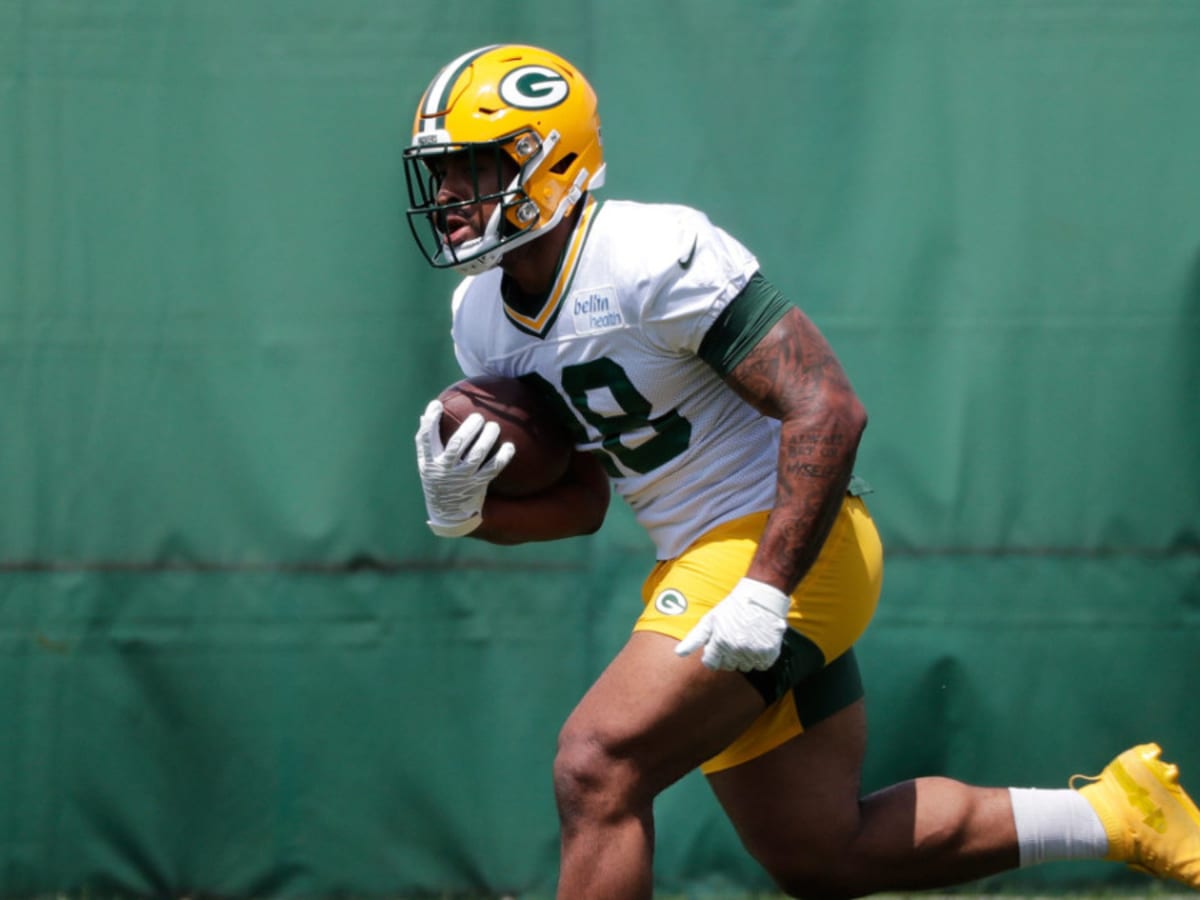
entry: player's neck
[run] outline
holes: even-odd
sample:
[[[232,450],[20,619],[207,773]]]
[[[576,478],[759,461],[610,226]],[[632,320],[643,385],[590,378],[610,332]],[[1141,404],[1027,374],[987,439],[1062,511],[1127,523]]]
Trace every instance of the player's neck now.
[[[556,277],[563,252],[587,198],[578,203],[567,216],[546,234],[514,249],[505,255],[501,263],[505,276],[526,297],[544,297],[550,290]]]

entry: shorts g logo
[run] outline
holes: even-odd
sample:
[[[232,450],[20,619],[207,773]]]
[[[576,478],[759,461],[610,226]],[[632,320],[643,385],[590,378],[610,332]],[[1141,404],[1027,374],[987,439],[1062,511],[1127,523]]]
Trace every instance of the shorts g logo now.
[[[681,615],[687,610],[688,604],[684,595],[676,589],[666,589],[657,596],[654,602],[655,609],[663,615]]]
[[[513,70],[503,77],[499,85],[499,96],[511,106],[522,109],[546,109],[562,103],[570,92],[565,80],[560,74],[545,66],[527,65]]]

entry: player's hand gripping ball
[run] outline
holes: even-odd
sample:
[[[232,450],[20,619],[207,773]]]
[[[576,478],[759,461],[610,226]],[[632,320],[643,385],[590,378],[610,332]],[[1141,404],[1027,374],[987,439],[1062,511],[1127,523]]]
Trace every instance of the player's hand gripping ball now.
[[[480,376],[461,380],[446,388],[437,398],[443,405],[440,432],[443,443],[448,440],[463,421],[474,411],[500,426],[500,434],[495,446],[511,441],[515,449],[514,456],[489,485],[488,493],[504,497],[522,497],[537,493],[557,483],[567,471],[573,447],[571,438],[536,391],[520,380],[495,376]]]

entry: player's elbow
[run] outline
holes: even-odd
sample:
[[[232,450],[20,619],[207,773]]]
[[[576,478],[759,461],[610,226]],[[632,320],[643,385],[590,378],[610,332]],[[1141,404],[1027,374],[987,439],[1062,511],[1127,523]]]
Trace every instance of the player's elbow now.
[[[605,520],[610,501],[609,495],[606,487],[603,498],[597,497],[594,503],[590,505],[589,512],[581,520],[580,525],[581,529],[580,536],[594,534],[599,531]]]
[[[845,423],[844,427],[856,448],[868,424],[868,412],[857,395],[850,393],[843,402],[842,418]]]
[[[577,487],[577,497],[574,505],[577,534],[581,536],[594,534],[602,527],[611,501],[611,488],[607,477],[601,473],[601,477],[590,477]]]
[[[802,430],[824,434],[831,446],[839,447],[844,455],[852,459],[856,453],[868,421],[866,409],[857,396],[851,391],[842,391],[825,395],[822,403],[799,417],[799,426]]]
[[[574,454],[570,471],[577,493],[577,502],[575,506],[580,535],[590,535],[598,531],[604,522],[611,500],[611,484],[607,474],[597,454],[578,452]]]

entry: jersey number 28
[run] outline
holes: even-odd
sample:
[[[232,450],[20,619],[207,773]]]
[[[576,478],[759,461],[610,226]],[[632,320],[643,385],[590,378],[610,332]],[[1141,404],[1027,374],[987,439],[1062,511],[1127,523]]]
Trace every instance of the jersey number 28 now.
[[[639,474],[651,471],[682,453],[689,444],[692,425],[674,409],[654,418],[650,418],[651,404],[633,385],[622,366],[610,358],[600,358],[584,363],[566,366],[562,371],[562,389],[579,415],[601,433],[602,460],[610,475],[619,476],[623,473],[614,463],[614,458],[628,469]],[[537,373],[531,373],[521,378],[534,385],[556,406],[560,417],[570,428],[577,442],[587,441],[587,433],[547,380]],[[607,389],[621,410],[619,414],[605,415],[592,410],[588,398],[589,392]],[[654,435],[630,447],[621,441],[621,436],[648,428],[653,429]]]

